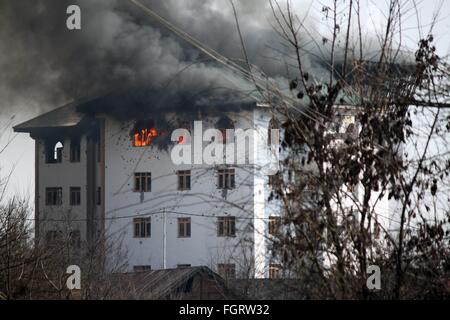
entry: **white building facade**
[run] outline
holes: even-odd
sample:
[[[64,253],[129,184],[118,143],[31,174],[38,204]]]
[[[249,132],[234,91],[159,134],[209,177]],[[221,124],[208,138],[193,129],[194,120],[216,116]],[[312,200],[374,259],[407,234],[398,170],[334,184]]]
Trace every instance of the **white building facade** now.
[[[35,167],[36,171],[35,216],[36,240],[49,241],[63,234],[76,243],[94,244],[100,239],[124,255],[110,255],[109,260],[126,259],[127,271],[205,265],[226,276],[265,278],[269,276],[270,256],[268,252],[268,226],[269,216],[281,214],[275,210],[267,210],[267,166],[276,167],[278,162],[270,161],[274,151],[267,145],[269,122],[272,116],[267,107],[255,103],[251,106],[227,112],[210,111],[169,111],[156,113],[150,110],[137,116],[119,117],[102,109],[93,111],[72,103],[14,127],[17,132],[29,132],[36,143]],[[198,145],[184,137],[171,142],[171,134],[174,128],[184,128],[194,135],[194,121],[202,121],[202,134],[208,129],[214,128],[226,133],[225,129],[252,129],[253,139],[246,138],[245,164],[228,163],[174,163],[171,151],[175,145],[191,145],[192,159],[198,158],[200,152],[204,152],[211,140],[202,142],[200,151]],[[224,144],[226,148],[236,142],[236,138],[227,132]]]

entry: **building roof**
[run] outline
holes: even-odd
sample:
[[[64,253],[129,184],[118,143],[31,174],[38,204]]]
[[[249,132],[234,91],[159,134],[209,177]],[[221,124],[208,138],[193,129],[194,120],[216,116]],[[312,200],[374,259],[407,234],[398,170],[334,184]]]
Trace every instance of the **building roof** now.
[[[43,114],[25,122],[19,124],[13,127],[14,131],[19,132],[29,132],[40,129],[45,128],[51,128],[72,127],[78,125],[83,119],[85,115],[77,110],[76,106],[80,103],[78,102],[72,102],[49,112]]]
[[[212,271],[208,267],[202,266],[197,267],[192,267],[168,269],[152,270],[141,272],[128,273],[115,275],[115,283],[124,291],[131,292],[133,299],[163,299],[173,294],[177,293],[188,292],[192,283],[192,279],[196,276],[205,277],[216,282],[219,290],[225,294],[228,291],[221,277]]]

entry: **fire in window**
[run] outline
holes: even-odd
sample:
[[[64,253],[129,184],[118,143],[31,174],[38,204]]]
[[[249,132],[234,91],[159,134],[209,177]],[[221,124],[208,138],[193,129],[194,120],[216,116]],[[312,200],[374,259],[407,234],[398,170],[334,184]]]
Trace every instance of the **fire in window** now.
[[[158,133],[154,126],[154,120],[138,120],[132,131],[133,147],[140,147],[149,146],[151,143],[153,138],[157,137]]]

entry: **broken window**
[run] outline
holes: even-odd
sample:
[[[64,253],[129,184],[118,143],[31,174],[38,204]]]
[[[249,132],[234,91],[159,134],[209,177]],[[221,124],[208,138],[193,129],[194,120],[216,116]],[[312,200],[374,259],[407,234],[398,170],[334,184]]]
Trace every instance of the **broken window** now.
[[[133,219],[134,229],[134,237],[137,238],[147,238],[151,237],[151,217],[143,217],[141,218],[135,218]]]
[[[191,188],[191,171],[189,170],[179,170],[178,172],[177,170],[178,180],[178,190],[190,190]]]
[[[219,237],[234,237],[235,235],[235,220],[236,220],[234,216],[228,216],[224,217],[218,217],[218,221],[217,226],[218,231],[217,233]]]
[[[70,205],[73,206],[77,206],[81,204],[81,188],[79,187],[70,187]]]
[[[71,139],[70,144],[70,161],[73,162],[80,162],[80,142],[79,138],[74,138],[76,139]]]
[[[191,235],[191,218],[178,218],[178,237],[190,237]]]
[[[51,141],[47,141],[45,144],[45,149],[46,163],[58,163],[62,162],[62,159],[63,143],[60,141],[55,142]]]
[[[134,147],[142,147],[150,145],[153,138],[159,136],[154,126],[154,121],[149,119],[150,120],[138,120],[135,125],[132,131],[132,138]]]
[[[50,206],[53,205],[61,205],[62,203],[62,188],[60,187],[52,187],[50,188],[46,188],[46,205]]]
[[[227,279],[234,279],[236,275],[235,266],[235,264],[218,264],[218,268],[217,269],[218,273],[222,278]]]
[[[218,172],[218,188],[221,189],[231,189],[235,188],[235,169],[219,169]]]
[[[134,174],[134,191],[137,192],[150,192],[151,190],[151,173],[149,172],[138,172]]]

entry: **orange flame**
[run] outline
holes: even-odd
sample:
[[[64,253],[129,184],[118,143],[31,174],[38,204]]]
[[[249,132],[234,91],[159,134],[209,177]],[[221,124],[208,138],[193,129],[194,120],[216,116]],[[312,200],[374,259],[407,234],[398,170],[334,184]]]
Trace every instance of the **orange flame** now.
[[[157,137],[157,133],[156,129],[152,128],[148,128],[150,129],[142,129],[134,134],[133,145],[136,147],[141,147],[150,145],[153,137]]]

